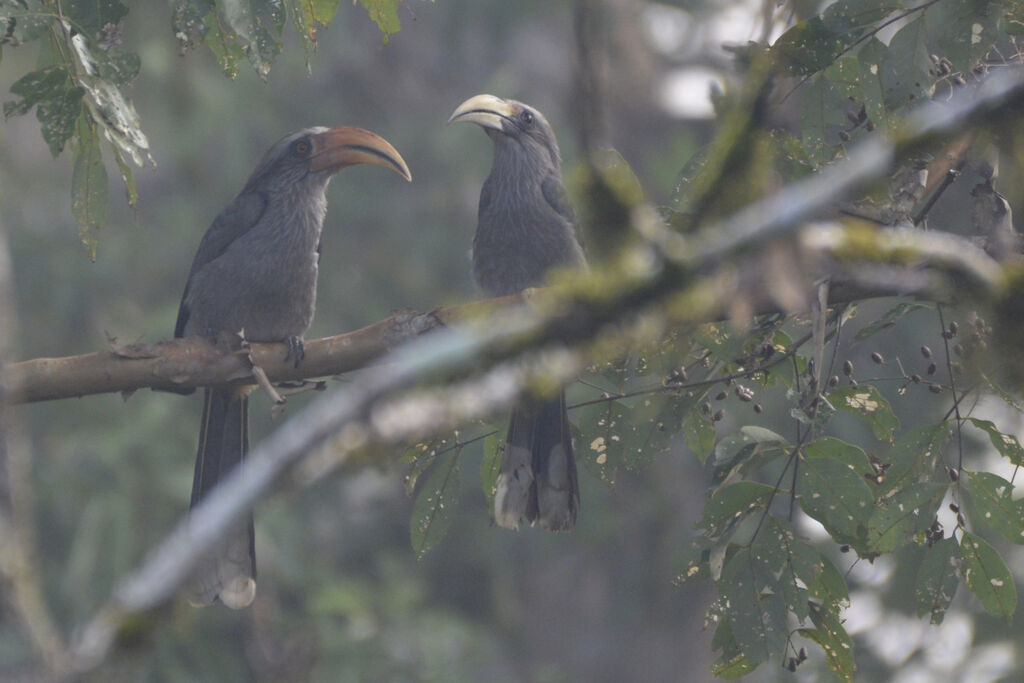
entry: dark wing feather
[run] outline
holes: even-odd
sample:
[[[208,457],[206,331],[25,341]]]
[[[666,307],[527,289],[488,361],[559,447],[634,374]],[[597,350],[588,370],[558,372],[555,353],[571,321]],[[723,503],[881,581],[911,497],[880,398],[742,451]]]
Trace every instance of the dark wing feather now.
[[[575,216],[565,188],[561,180],[558,176],[552,174],[545,177],[541,185],[543,195],[548,204],[561,216],[575,227]]]
[[[192,275],[208,263],[222,255],[233,242],[251,229],[261,218],[268,202],[261,192],[247,192],[240,195],[216,217],[202,239],[193,261],[182,297],[175,329],[175,337],[182,337],[189,317],[189,311],[186,302]]]

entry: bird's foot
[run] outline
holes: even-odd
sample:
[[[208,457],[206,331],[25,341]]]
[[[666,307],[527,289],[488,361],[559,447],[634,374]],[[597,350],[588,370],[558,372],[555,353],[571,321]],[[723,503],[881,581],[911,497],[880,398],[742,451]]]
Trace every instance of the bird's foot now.
[[[287,352],[285,358],[285,362],[294,358],[294,366],[297,367],[305,355],[304,346],[304,342],[301,336],[288,336],[285,341],[287,345]]]

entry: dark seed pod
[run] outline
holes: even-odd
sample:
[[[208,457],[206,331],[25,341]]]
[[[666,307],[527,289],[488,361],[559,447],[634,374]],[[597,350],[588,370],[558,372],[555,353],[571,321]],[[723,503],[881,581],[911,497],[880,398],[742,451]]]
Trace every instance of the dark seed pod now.
[[[797,671],[797,662],[795,658],[791,657],[788,660],[786,667],[788,671],[793,672]]]
[[[953,502],[951,502],[948,507],[951,511],[955,513],[959,513],[960,509],[959,505]]]
[[[934,375],[937,369],[937,365],[934,363],[930,363],[926,371],[928,375]]]
[[[720,409],[714,414],[712,418],[714,422],[718,422],[722,420],[724,418],[725,412],[725,411]]]
[[[760,404],[755,404],[753,407],[755,413],[759,414],[763,413],[763,406]]]
[[[808,660],[808,654],[806,648],[801,647],[798,653],[798,662],[802,662]]]
[[[705,401],[701,406],[702,413],[706,415],[710,415],[712,411],[712,407],[709,402]]]
[[[961,513],[957,513],[957,523],[959,527],[965,527],[965,519]]]
[[[852,375],[854,368],[852,361],[846,360],[843,364],[843,371],[844,375],[848,377]]]
[[[727,398],[728,394],[728,393],[724,390],[720,392],[715,396],[715,400],[719,401],[723,400]]]
[[[828,383],[829,387],[835,387],[839,385],[840,380],[838,375],[834,375],[829,378]]]
[[[948,475],[951,481],[955,482],[959,480],[959,474],[958,470],[952,467],[948,467],[947,470]]]
[[[959,330],[959,324],[955,321],[950,321],[948,328],[951,335],[956,336]]]
[[[953,346],[953,350],[956,355],[958,356],[962,356],[964,352],[964,348],[962,344],[957,343]]]
[[[927,359],[932,357],[932,350],[926,345],[922,345],[920,350],[923,357]]]
[[[848,553],[850,550],[850,546],[846,544],[842,545],[839,549],[841,553]]]
[[[875,363],[879,365],[884,364],[884,358],[881,353],[877,352],[871,352],[871,360]]]
[[[921,375],[915,374],[910,378],[913,383],[918,384],[922,381]]]
[[[932,384],[933,385],[929,385],[929,390],[933,393],[937,394],[942,392],[944,388],[940,385]]]
[[[809,359],[807,362],[807,374],[811,376],[815,375],[815,364],[813,359]]]
[[[845,131],[841,130],[837,133],[840,140],[844,142],[848,142],[852,137]]]
[[[869,119],[867,122],[865,127],[868,132],[870,132],[874,131],[876,126],[875,126],[874,122]]]

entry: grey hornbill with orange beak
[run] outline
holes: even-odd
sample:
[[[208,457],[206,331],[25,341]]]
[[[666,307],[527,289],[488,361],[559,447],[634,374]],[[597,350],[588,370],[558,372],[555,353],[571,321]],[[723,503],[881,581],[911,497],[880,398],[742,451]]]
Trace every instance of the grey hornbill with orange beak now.
[[[325,191],[333,174],[347,166],[366,163],[386,166],[411,181],[409,170],[401,156],[387,141],[372,132],[352,127],[314,127],[290,134],[276,143],[264,156],[237,197],[217,216],[199,244],[183,293],[174,336],[238,334],[250,342],[286,342],[286,358],[298,364],[304,354],[302,338],[314,315],[321,235],[327,204]],[[244,459],[248,449],[247,396],[251,387],[217,387],[206,388],[191,502],[193,507]],[[191,598],[195,604],[209,604],[218,598],[232,609],[247,606],[254,599],[256,577],[252,514],[200,561]]]
[[[581,267],[586,261],[576,236],[574,216],[562,182],[560,153],[554,133],[541,113],[527,104],[480,94],[461,103],[448,120],[480,124],[494,144],[493,167],[481,190],[472,255],[473,272],[479,287],[490,296],[508,295],[543,284],[548,270],[558,267]],[[512,412],[494,503],[495,521],[504,528],[518,528],[521,518],[552,530],[567,530],[575,525],[579,504],[577,473],[563,390],[556,398],[526,399]]]

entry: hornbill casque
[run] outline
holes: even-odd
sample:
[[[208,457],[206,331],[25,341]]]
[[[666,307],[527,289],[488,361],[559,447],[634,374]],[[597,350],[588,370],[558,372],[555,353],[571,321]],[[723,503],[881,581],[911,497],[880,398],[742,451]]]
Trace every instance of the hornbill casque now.
[[[291,133],[276,143],[258,164],[239,195],[217,216],[201,240],[184,289],[175,330],[175,336],[240,334],[246,341],[287,343],[286,359],[299,363],[303,356],[302,338],[314,315],[321,234],[327,207],[326,189],[333,174],[347,166],[367,163],[385,166],[411,181],[408,167],[394,147],[374,133],[356,127],[314,127]],[[192,508],[208,495],[218,482],[242,462],[248,450],[247,396],[252,386],[206,388],[191,500]],[[252,517],[251,513],[197,565],[190,600],[195,604],[208,604],[218,599],[231,608],[247,607],[255,597],[256,573]]]
[[[574,215],[562,181],[560,153],[554,133],[542,113],[523,103],[484,94],[465,100],[453,113],[448,122],[471,122],[480,125],[494,143],[493,167],[481,190],[477,227],[473,241],[472,262],[474,276],[481,289],[490,296],[508,295],[542,285],[550,268],[585,266],[585,257],[576,235]],[[499,526],[516,529],[522,520],[555,531],[571,529],[575,523],[579,506],[578,480],[564,391],[554,398],[525,399],[512,412],[494,502],[494,519]]]

